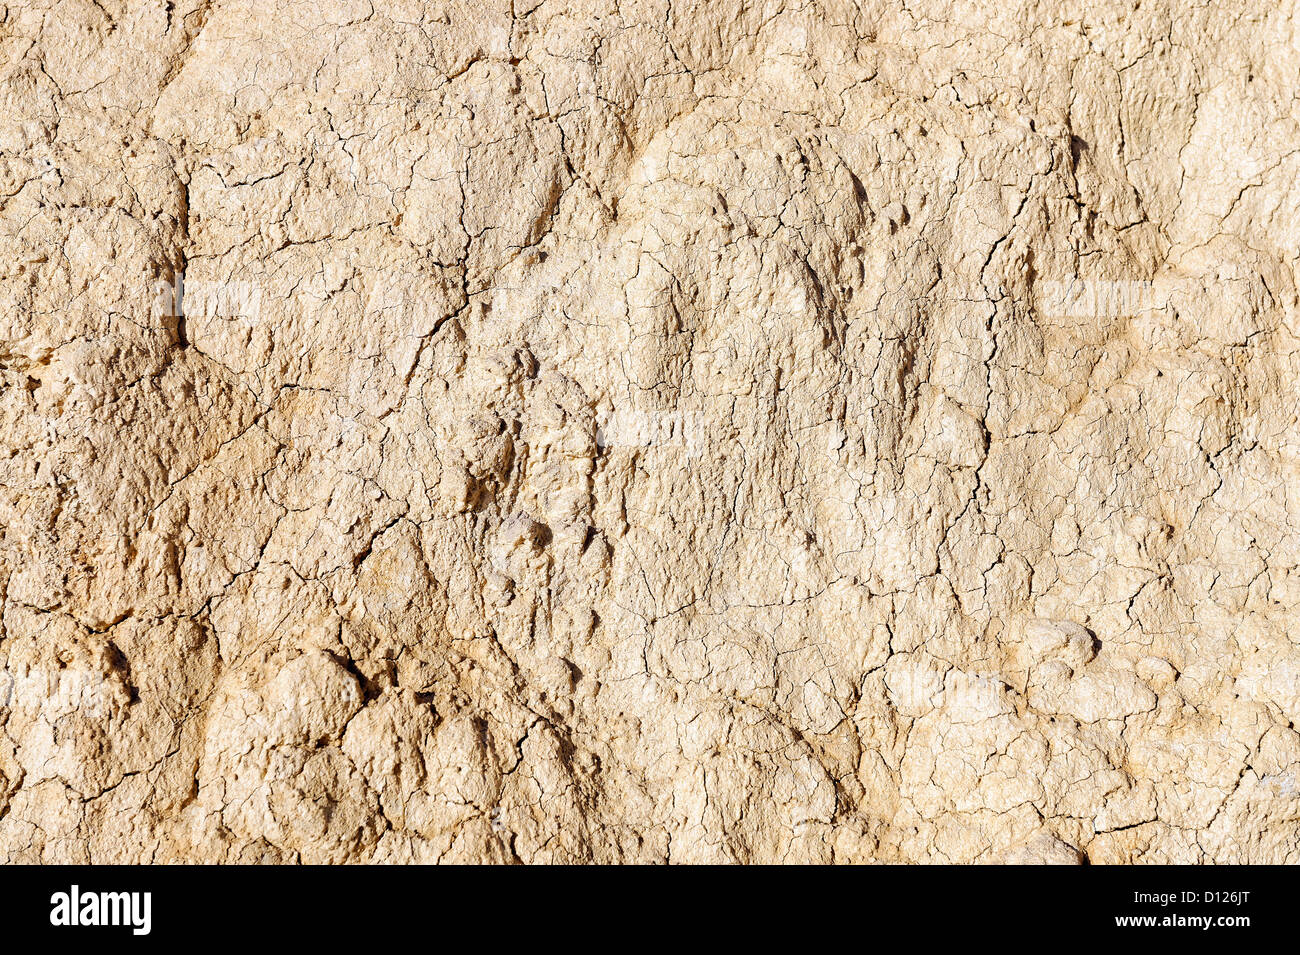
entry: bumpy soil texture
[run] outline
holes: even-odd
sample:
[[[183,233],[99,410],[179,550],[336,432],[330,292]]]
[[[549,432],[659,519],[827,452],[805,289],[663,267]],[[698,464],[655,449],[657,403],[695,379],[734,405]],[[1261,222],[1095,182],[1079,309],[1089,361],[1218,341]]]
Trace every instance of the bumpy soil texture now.
[[[8,0],[0,13],[0,852],[9,861],[444,862],[1300,862],[1300,306],[1300,14],[1293,2],[876,0],[215,0]]]

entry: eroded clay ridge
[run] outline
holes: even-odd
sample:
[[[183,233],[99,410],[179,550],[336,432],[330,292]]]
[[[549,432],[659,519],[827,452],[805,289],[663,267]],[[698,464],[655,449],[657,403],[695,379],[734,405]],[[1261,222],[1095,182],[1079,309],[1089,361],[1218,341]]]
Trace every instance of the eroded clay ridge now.
[[[1300,862],[1300,449],[1297,269],[1300,232],[1300,21],[1293,3],[681,0],[272,2],[268,0],[12,0],[0,8],[0,857],[12,861],[1204,861]]]

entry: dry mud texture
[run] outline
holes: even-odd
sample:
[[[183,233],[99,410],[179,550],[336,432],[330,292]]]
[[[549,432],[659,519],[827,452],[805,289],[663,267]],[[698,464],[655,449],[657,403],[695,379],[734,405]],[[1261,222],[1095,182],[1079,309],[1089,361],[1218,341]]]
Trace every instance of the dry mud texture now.
[[[1294,3],[985,3],[702,0],[365,2],[21,0],[0,6],[0,665],[0,857],[11,861],[442,862],[1159,862],[1300,861],[1300,452],[1297,249],[1300,232],[1300,20]]]

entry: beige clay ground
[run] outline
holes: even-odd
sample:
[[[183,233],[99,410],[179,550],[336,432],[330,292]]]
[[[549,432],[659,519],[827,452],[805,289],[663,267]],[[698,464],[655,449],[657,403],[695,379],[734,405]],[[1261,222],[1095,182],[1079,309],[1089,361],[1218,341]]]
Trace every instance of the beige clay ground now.
[[[1300,12],[1295,3],[700,0],[393,2],[7,0],[0,26],[0,859],[23,861],[1300,862],[1300,252]]]

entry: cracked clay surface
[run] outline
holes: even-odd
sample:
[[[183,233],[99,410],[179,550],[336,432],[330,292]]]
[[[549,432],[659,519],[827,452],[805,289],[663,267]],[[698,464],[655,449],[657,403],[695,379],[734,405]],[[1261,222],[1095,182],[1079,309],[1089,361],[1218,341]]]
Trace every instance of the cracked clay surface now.
[[[0,858],[13,862],[1300,862],[1300,270],[1300,15],[1294,2],[831,0],[446,0],[5,0],[0,12]]]

